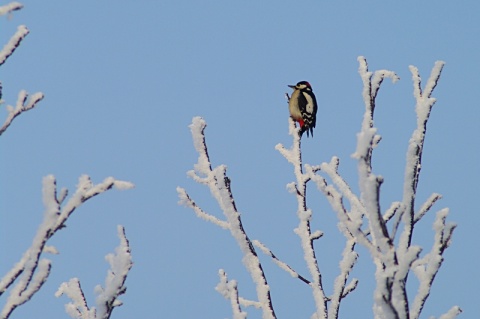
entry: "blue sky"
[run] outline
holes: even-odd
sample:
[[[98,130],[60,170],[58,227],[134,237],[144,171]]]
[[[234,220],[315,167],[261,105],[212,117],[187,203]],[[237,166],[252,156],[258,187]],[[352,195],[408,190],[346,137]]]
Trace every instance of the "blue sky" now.
[[[295,199],[284,187],[295,178],[291,167],[273,147],[279,142],[289,147],[288,114],[284,93],[289,91],[288,85],[306,79],[312,84],[320,106],[314,138],[303,141],[304,163],[320,164],[335,155],[341,158],[340,170],[356,190],[356,162],[351,159],[362,117],[363,106],[357,56],[366,56],[371,70],[384,69],[394,70],[402,79],[395,84],[385,81],[377,99],[376,124],[383,139],[372,161],[376,173],[386,177],[381,196],[384,209],[401,197],[405,152],[415,121],[410,65],[416,65],[425,81],[437,59],[447,62],[433,97],[438,99],[429,122],[418,196],[419,205],[434,191],[445,196],[434,209],[451,208],[449,219],[459,224],[423,314],[438,316],[455,304],[464,309],[463,319],[479,313],[477,272],[480,266],[477,244],[480,219],[478,212],[479,140],[480,4],[424,1],[389,2],[263,1],[258,3],[199,1],[79,1],[24,1],[25,8],[10,17],[0,17],[0,40],[5,43],[21,23],[32,31],[15,53],[1,68],[4,101],[13,104],[20,89],[46,94],[38,108],[19,117],[1,138],[1,237],[2,245],[0,270],[3,275],[29,246],[42,216],[41,177],[54,173],[58,185],[73,191],[80,175],[89,174],[96,183],[109,176],[133,182],[137,188],[126,191],[113,190],[88,202],[71,216],[66,229],[57,233],[51,242],[61,253],[51,257],[54,266],[48,282],[32,301],[16,310],[12,318],[34,317],[41,310],[45,317],[65,318],[63,306],[68,300],[52,296],[62,282],[78,276],[92,306],[94,302],[93,286],[103,283],[108,266],[103,257],[118,245],[116,225],[125,225],[135,263],[127,280],[123,306],[114,311],[114,318],[231,318],[228,302],[214,290],[219,267],[238,280],[241,295],[254,298],[252,283],[241,262],[240,249],[226,231],[196,218],[188,209],[177,205],[176,186],[183,186],[206,211],[222,216],[207,189],[186,178],[196,159],[188,126],[194,116],[203,116],[208,124],[206,135],[213,164],[227,164],[235,198],[249,236],[263,242],[301,273],[307,275],[298,239],[293,230],[297,224]],[[266,256],[260,256],[271,287],[274,305],[280,318],[309,318],[314,308],[309,288],[277,268]],[[336,275],[342,247],[334,215],[324,197],[311,186],[309,203],[314,212],[314,226],[327,234],[316,245],[328,292]],[[354,273],[361,281],[358,290],[344,301],[341,318],[371,318],[372,263],[367,251],[360,249],[360,262]],[[429,249],[433,235],[433,213],[421,223],[413,240]],[[252,319],[261,317],[254,309],[247,309]]]

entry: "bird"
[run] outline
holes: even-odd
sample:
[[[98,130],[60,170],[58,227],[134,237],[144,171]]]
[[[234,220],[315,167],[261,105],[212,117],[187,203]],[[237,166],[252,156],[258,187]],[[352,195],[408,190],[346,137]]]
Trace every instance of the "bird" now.
[[[310,133],[313,138],[313,128],[315,128],[316,124],[317,103],[315,95],[309,82],[305,81],[301,81],[294,85],[287,85],[294,90],[290,98],[287,93],[290,115],[293,120],[299,123],[300,127],[299,133],[300,138],[304,132],[307,132],[307,136],[308,138]]]

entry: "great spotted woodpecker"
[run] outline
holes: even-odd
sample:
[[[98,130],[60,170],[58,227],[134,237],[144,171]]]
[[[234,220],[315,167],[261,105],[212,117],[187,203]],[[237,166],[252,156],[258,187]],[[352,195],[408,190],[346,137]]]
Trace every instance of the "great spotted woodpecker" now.
[[[306,81],[302,81],[294,85],[287,85],[294,90],[292,94],[289,98],[289,110],[291,118],[300,124],[300,128],[299,132],[300,138],[306,130],[308,137],[310,132],[313,138],[313,128],[315,128],[316,123],[317,103],[316,98],[312,90],[310,83]]]

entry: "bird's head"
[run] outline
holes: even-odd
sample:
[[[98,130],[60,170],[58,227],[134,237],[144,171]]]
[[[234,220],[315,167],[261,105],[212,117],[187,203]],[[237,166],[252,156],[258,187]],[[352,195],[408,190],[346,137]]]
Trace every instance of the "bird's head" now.
[[[312,90],[310,83],[306,81],[301,81],[294,85],[289,85],[287,86],[295,90]]]

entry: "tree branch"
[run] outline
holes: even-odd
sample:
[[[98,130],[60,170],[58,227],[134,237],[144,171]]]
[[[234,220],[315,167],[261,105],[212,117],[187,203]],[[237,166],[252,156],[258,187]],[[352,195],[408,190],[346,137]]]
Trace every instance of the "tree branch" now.
[[[276,257],[271,250],[264,245],[264,244],[257,240],[253,240],[252,243],[258,248],[266,255],[271,257],[273,260],[275,264],[288,273],[294,278],[297,278],[303,282],[309,285],[312,283],[304,277],[299,274],[290,266]]]
[[[363,96],[365,107],[365,111],[361,129],[357,136],[357,148],[352,157],[358,160],[358,170],[361,201],[365,207],[366,214],[369,224],[369,230],[372,237],[372,242],[380,254],[372,255],[376,265],[376,282],[374,314],[376,318],[406,318],[408,311],[408,302],[404,286],[398,286],[399,281],[395,281],[398,265],[396,251],[387,229],[385,221],[381,213],[380,204],[380,188],[383,178],[372,173],[372,165],[371,161],[374,147],[376,147],[380,138],[377,134],[373,118],[375,107],[375,101],[380,85],[385,77],[390,77],[394,83],[398,78],[394,72],[382,70],[370,73],[365,57],[358,57],[359,71],[363,84]]]
[[[105,282],[105,289],[98,285],[95,289],[98,295],[96,300],[97,307],[89,308],[78,278],[73,278],[68,282],[62,283],[55,294],[56,298],[64,294],[68,296],[73,301],[65,305],[66,311],[73,319],[106,319],[110,318],[114,308],[122,305],[122,302],[117,298],[121,295],[125,293],[126,289],[124,285],[129,271],[133,265],[131,255],[128,239],[126,237],[124,227],[119,225],[117,229],[120,240],[120,244],[115,250],[115,254],[109,254],[104,258],[109,262],[110,266]]]
[[[299,224],[294,232],[301,238],[301,245],[304,253],[304,257],[312,279],[311,286],[316,308],[315,316],[318,318],[327,318],[327,303],[328,299],[323,288],[321,272],[320,272],[313,244],[315,236],[312,236],[310,224],[312,216],[311,210],[307,208],[306,199],[306,184],[312,178],[307,174],[303,174],[301,151],[301,140],[294,122],[290,117],[289,120],[289,133],[293,138],[293,144],[291,148],[287,150],[283,145],[277,144],[275,148],[293,165],[296,182],[293,184],[296,190],[297,206],[297,215],[299,219]]]
[[[183,188],[179,187],[177,187],[177,192],[179,196],[180,199],[179,204],[182,204],[192,209],[198,217],[207,221],[211,222],[224,229],[230,229],[230,227],[229,223],[222,220],[212,215],[207,213],[200,208],[190,197]]]
[[[49,175],[43,179],[43,199],[45,208],[44,219],[42,223],[39,227],[33,241],[32,245],[24,254],[20,261],[4,276],[0,282],[0,295],[5,292],[18,278],[17,284],[13,287],[1,313],[0,318],[8,318],[15,308],[29,300],[41,287],[48,277],[51,263],[48,259],[40,259],[46,247],[51,250],[46,244],[51,237],[60,229],[64,227],[66,221],[76,208],[92,197],[106,191],[117,184],[121,187],[133,187],[133,184],[126,182],[118,181],[110,177],[103,182],[96,185],[92,184],[89,177],[85,175],[81,177],[75,193],[63,208],[57,198],[56,181],[53,175]]]
[[[410,319],[418,319],[426,301],[430,293],[434,279],[438,272],[443,262],[443,253],[450,243],[452,234],[457,224],[450,223],[446,223],[446,218],[449,211],[448,209],[442,209],[437,213],[434,225],[435,236],[433,245],[430,252],[422,258],[415,261],[412,266],[414,273],[419,281],[419,286],[410,311]]]
[[[230,300],[233,316],[234,319],[247,319],[247,313],[242,311],[240,304],[241,302],[238,293],[237,284],[238,283],[234,280],[229,281],[225,272],[222,268],[219,272],[220,281],[218,285],[214,288],[228,300]],[[258,304],[258,303],[246,301],[244,299],[244,302],[250,305]],[[260,307],[262,306],[256,305]]]
[[[17,2],[11,2],[11,3],[1,6],[0,7],[0,16],[10,14],[14,11],[15,11],[19,10],[23,8],[23,6],[21,3]]]
[[[354,251],[355,243],[355,239],[352,237],[351,239],[346,241],[346,244],[343,253],[343,257],[339,265],[341,270],[340,274],[336,277],[334,285],[334,291],[330,299],[331,303],[329,309],[328,318],[338,318],[338,314],[341,300],[344,298],[357,287],[358,279],[354,278],[348,286],[346,284],[351,271],[353,268],[358,258],[358,254]]]
[[[25,25],[20,25],[15,33],[10,39],[0,52],[0,66],[4,64],[5,62],[13,53],[19,46],[20,44],[23,40],[29,33],[29,31]]]
[[[420,173],[424,141],[425,141],[426,127],[432,108],[436,101],[431,95],[438,81],[445,63],[437,60],[425,87],[425,93],[422,93],[421,84],[421,80],[417,67],[410,66],[416,103],[415,110],[417,117],[417,126],[410,139],[407,152],[403,192],[402,209],[398,218],[403,218],[403,222],[405,226],[400,242],[399,248],[406,252],[411,243],[413,226],[415,217],[414,216],[415,197]]]
[[[244,230],[240,214],[237,209],[231,189],[230,180],[226,174],[226,168],[223,164],[212,169],[207,149],[204,132],[206,125],[205,121],[199,117],[195,117],[190,126],[194,143],[194,147],[199,155],[197,163],[194,166],[194,171],[189,171],[187,174],[197,182],[208,186],[211,193],[218,203],[226,218],[226,222],[203,215],[197,208],[196,213],[220,226],[224,229],[228,224],[228,229],[239,245],[244,256],[243,261],[246,268],[250,274],[256,286],[257,295],[263,314],[263,319],[272,318],[276,318],[271,299],[269,287],[259,259],[251,241]],[[182,188],[177,188],[181,202],[186,203],[192,208],[196,207],[188,195]]]
[[[2,135],[8,128],[16,117],[22,113],[32,109],[37,105],[37,103],[41,101],[44,97],[43,93],[38,92],[32,95],[29,100],[27,104],[25,104],[27,100],[28,95],[26,91],[23,90],[19,93],[15,109],[11,106],[7,106],[8,115],[4,123],[0,129],[0,135]]]

